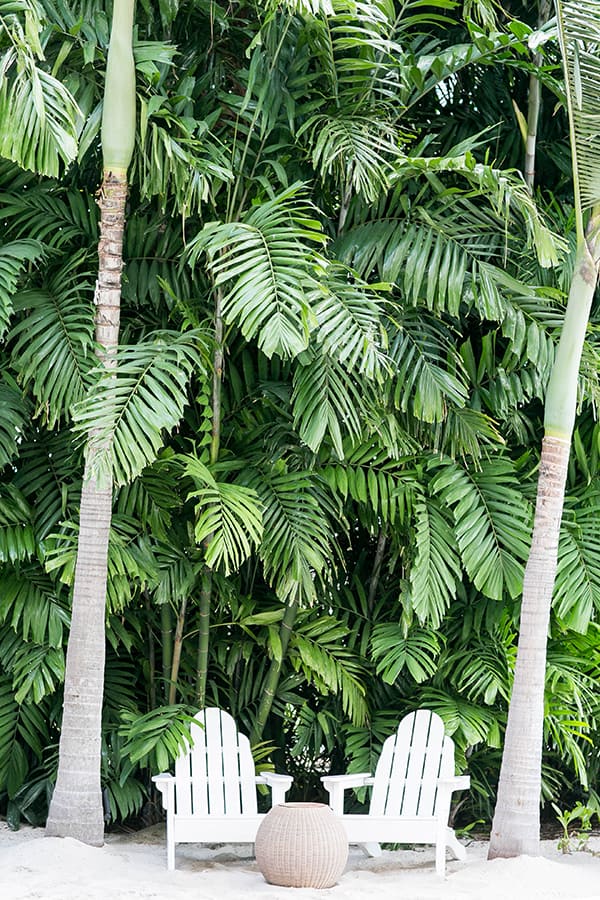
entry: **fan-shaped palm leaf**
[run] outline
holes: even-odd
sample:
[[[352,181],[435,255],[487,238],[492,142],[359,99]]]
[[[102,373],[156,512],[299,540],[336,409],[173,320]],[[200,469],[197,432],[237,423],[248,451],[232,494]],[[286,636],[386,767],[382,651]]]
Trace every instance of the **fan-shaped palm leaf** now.
[[[416,683],[421,683],[434,675],[437,669],[437,660],[440,650],[440,644],[435,632],[420,628],[413,628],[407,633],[398,623],[377,623],[373,629],[371,640],[372,657],[376,665],[376,671],[386,684],[394,684],[399,675],[406,669]]]
[[[46,645],[52,648],[62,648],[64,630],[69,627],[70,617],[67,609],[57,601],[57,586],[37,567],[21,566],[18,571],[5,570],[2,580],[2,596],[0,602],[0,622],[7,624],[17,632],[23,641]]]
[[[591,505],[574,507],[563,515],[558,555],[558,564],[553,602],[556,613],[567,626],[582,633],[586,632],[590,622],[600,608],[600,525],[597,514],[596,499],[590,494]],[[567,503],[567,509],[574,504]]]

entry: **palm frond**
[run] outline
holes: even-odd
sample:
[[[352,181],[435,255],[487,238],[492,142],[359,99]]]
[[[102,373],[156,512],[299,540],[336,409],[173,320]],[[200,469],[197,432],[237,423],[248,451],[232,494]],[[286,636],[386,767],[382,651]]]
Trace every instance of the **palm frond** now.
[[[42,748],[48,741],[47,725],[44,713],[34,704],[17,704],[10,679],[3,675],[0,678],[0,791],[5,792],[12,799],[24,783],[29,767],[29,758],[32,754],[39,761],[42,756]]]
[[[48,695],[53,694],[64,681],[65,661],[63,649],[50,647],[43,644],[25,643],[19,634],[8,629],[0,642],[0,653],[4,668],[11,678],[16,704],[28,703],[39,704],[42,699]]]
[[[27,263],[34,262],[41,258],[44,253],[42,245],[38,241],[31,239],[21,239],[0,246],[0,338],[4,337],[13,309],[13,298],[20,276]]]
[[[456,540],[465,569],[477,589],[492,599],[501,600],[506,592],[514,599],[522,589],[523,564],[529,554],[531,510],[524,498],[512,463],[505,459],[498,458],[492,461],[482,460],[480,469],[468,471],[457,463],[442,461],[433,464],[440,469],[431,482],[431,490],[454,514]]]
[[[434,628],[439,626],[445,613],[455,596],[456,587],[461,575],[461,568],[455,535],[436,503],[422,499],[415,502],[414,510],[415,534],[415,556],[410,573],[410,594],[408,601],[422,623],[426,622]]]
[[[581,506],[568,503],[563,517],[558,554],[558,564],[553,604],[555,612],[567,627],[584,634],[600,608],[600,530],[593,495],[589,495],[590,506]]]
[[[35,552],[36,548],[35,537],[32,522],[32,510],[20,491],[9,483],[0,490],[0,562],[15,562],[29,559]]]
[[[64,631],[70,626],[70,616],[66,608],[58,602],[56,584],[37,567],[20,566],[19,570],[5,570],[2,579],[2,595],[0,601],[0,622],[9,625],[26,642],[30,641],[36,644],[44,644],[51,648],[62,648]]]
[[[223,316],[228,323],[237,324],[247,339],[257,338],[260,349],[269,357],[276,353],[283,356],[294,357],[307,348],[310,330],[317,324],[310,308],[319,286],[314,275],[317,262],[314,244],[324,244],[324,236],[309,204],[297,196],[301,187],[297,184],[284,193],[253,208],[237,223],[209,223],[188,245],[188,258],[194,266],[205,253],[217,287],[223,286]]]
[[[379,623],[374,626],[371,638],[372,657],[376,665],[376,672],[386,684],[393,685],[401,673],[406,669],[416,683],[421,683],[434,675],[437,669],[437,661],[440,651],[440,643],[434,631],[421,628],[411,628],[407,634],[402,626],[396,623]]]
[[[386,355],[387,337],[383,321],[383,303],[374,290],[340,267],[328,267],[328,276],[321,284],[322,295],[313,310],[318,324],[316,337],[324,352],[336,359],[350,372],[355,370],[371,379],[381,380],[389,363]]]
[[[82,437],[91,435],[86,447],[99,470],[112,463],[116,484],[124,484],[138,476],[146,466],[153,462],[164,442],[164,434],[179,424],[187,399],[187,386],[193,371],[206,369],[204,335],[197,331],[182,334],[163,331],[153,334],[136,346],[120,347],[116,359],[116,375],[100,366],[97,379],[86,398],[74,407],[75,432]]]
[[[578,213],[579,236],[583,238],[582,213],[600,202],[600,174],[598,163],[600,152],[600,113],[598,107],[598,84],[600,77],[600,9],[598,0],[556,0],[558,28],[564,67],[565,81],[570,123],[573,170],[575,182],[575,200]]]
[[[12,461],[18,450],[20,451],[20,444],[26,424],[30,417],[30,410],[14,380],[6,371],[1,371],[0,376],[0,469]]]
[[[390,357],[394,365],[394,403],[402,412],[410,411],[416,418],[426,422],[435,423],[444,420],[448,405],[463,407],[468,396],[464,368],[449,330],[442,322],[421,311],[417,312],[408,309],[398,323],[398,329],[391,340]]]
[[[356,439],[360,436],[361,424],[359,413],[361,393],[354,376],[348,374],[344,367],[335,360],[317,350],[302,355],[300,359],[303,364],[297,366],[294,372],[294,388],[292,398],[294,423],[302,440],[315,452],[319,449],[326,435],[328,435],[339,458],[344,456],[343,438],[344,434]]]
[[[276,471],[270,474],[254,471],[248,474],[248,485],[255,489],[263,504],[263,537],[259,551],[266,577],[273,586],[279,599],[283,601],[311,602],[316,598],[317,584],[332,567],[337,551],[336,538],[330,521],[336,510],[330,494],[314,475],[302,472]]]
[[[41,25],[35,14],[33,6],[28,4],[24,24],[15,15],[4,21],[4,26],[10,38],[10,44],[0,58],[0,121],[4,122],[0,137],[0,155],[17,162],[23,168],[53,177],[60,173],[61,163],[67,165],[76,157],[78,122],[81,114],[73,97],[65,84],[37,64],[36,57],[43,57],[39,39]]]
[[[206,562],[213,569],[222,565],[226,576],[238,570],[243,562],[249,557],[254,547],[260,544],[263,532],[263,509],[257,491],[239,484],[217,480],[203,463],[195,457],[182,457],[186,462],[185,472],[192,478],[198,488],[188,495],[196,501],[195,537],[198,544],[204,545]]]
[[[371,112],[367,116],[346,112],[337,112],[333,114],[319,114],[310,118],[299,130],[298,137],[306,140],[313,165],[319,172],[322,179],[332,178],[346,193],[349,189],[363,197],[366,202],[375,202],[388,187],[393,171],[392,161],[400,152],[399,146],[400,140],[395,128],[384,119]]]
[[[38,406],[36,413],[52,428],[60,422],[68,419],[71,406],[83,399],[87,386],[87,376],[95,361],[93,350],[93,319],[91,301],[85,294],[85,280],[69,262],[69,272],[62,270],[50,279],[46,290],[30,290],[16,295],[14,299],[15,309],[22,314],[9,333],[9,340],[13,342],[12,353],[13,363],[25,385],[31,384]]]

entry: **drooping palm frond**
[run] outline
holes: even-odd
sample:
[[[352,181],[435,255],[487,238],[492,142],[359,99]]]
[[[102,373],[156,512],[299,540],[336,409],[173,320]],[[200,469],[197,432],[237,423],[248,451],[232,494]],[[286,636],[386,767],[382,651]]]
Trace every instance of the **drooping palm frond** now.
[[[462,562],[475,587],[487,596],[500,601],[506,593],[514,599],[522,590],[523,565],[529,552],[531,509],[523,497],[513,464],[505,459],[497,458],[491,461],[482,460],[480,469],[468,471],[459,464],[445,459],[432,464],[434,469],[440,467],[431,484],[431,490],[448,507],[452,509],[455,521],[455,535]]]
[[[405,669],[416,683],[420,683],[432,677],[437,669],[437,660],[440,650],[440,643],[435,632],[430,630],[416,627],[410,629],[407,634],[399,623],[379,623],[374,626],[371,638],[372,657],[376,665],[376,671],[386,684],[393,684]]]
[[[421,311],[409,310],[397,316],[396,331],[392,338],[389,355],[394,365],[395,376],[393,386],[395,407],[404,412],[410,411],[417,419],[432,423],[440,422],[444,419],[448,405],[464,407],[468,394],[464,368],[449,329],[434,317]]]
[[[12,238],[22,240],[28,238],[38,241],[45,246],[59,250],[70,245],[93,249],[97,244],[97,222],[98,218],[97,205],[92,196],[85,189],[75,190],[64,189],[56,182],[47,180],[24,183],[23,190],[14,190],[18,186],[13,175],[3,184],[0,196],[6,232]]]
[[[454,598],[461,571],[460,560],[455,536],[446,518],[435,501],[423,498],[416,501],[414,507],[415,537],[415,554],[410,573],[410,593],[407,601],[418,616],[420,622],[429,624],[433,628],[438,628],[445,613]]]
[[[289,650],[292,663],[296,669],[302,669],[309,683],[313,683],[322,694],[336,694],[340,699],[344,710],[354,724],[358,726],[363,725],[367,718],[367,707],[365,697],[365,689],[362,679],[364,669],[358,657],[344,646],[344,639],[347,634],[347,628],[332,616],[307,619],[305,622],[299,622],[291,637]]]
[[[311,603],[316,598],[317,582],[332,570],[338,550],[332,523],[334,517],[340,519],[328,489],[315,476],[305,472],[281,471],[281,466],[270,474],[255,470],[248,473],[247,482],[257,493],[263,504],[263,537],[259,551],[264,567],[265,575],[281,601]]]
[[[87,376],[95,361],[93,350],[93,319],[90,299],[91,289],[83,274],[70,262],[68,271],[61,270],[50,279],[45,290],[31,290],[20,293],[14,297],[15,310],[22,314],[9,333],[9,340],[13,342],[12,353],[13,363],[25,385],[31,384],[33,393],[38,405],[36,413],[52,428],[62,421],[68,420],[71,406],[84,398],[87,386]]]
[[[222,565],[226,576],[236,571],[250,555],[254,547],[260,544],[263,532],[263,507],[256,490],[232,482],[218,481],[207,467],[196,457],[184,457],[186,474],[192,478],[197,488],[188,495],[196,501],[195,537],[198,545],[204,545],[206,562],[213,569]]]
[[[27,423],[30,418],[30,410],[14,380],[6,371],[1,371],[0,376],[0,468],[11,462],[20,447],[20,442]]]
[[[43,247],[38,241],[31,239],[23,239],[5,244],[0,247],[0,338],[4,337],[13,309],[13,297],[21,274],[28,262],[34,262],[42,257],[44,253]]]
[[[600,171],[598,165],[600,150],[600,114],[598,106],[598,84],[600,76],[600,4],[597,0],[555,0],[559,36],[564,66],[565,82],[569,117],[578,232],[578,239],[583,240],[583,212],[600,203]]]
[[[28,560],[35,552],[35,537],[32,522],[32,509],[19,490],[9,483],[0,489],[0,562],[14,562]]]
[[[39,704],[43,698],[54,693],[64,680],[65,658],[62,647],[50,647],[45,644],[25,643],[19,634],[7,629],[0,640],[0,656],[2,657],[4,669],[10,677],[16,703]]]
[[[318,350],[308,351],[301,356],[302,365],[298,365],[294,372],[294,388],[292,399],[295,426],[298,430],[301,439],[314,451],[318,450],[327,434],[339,458],[344,459],[343,438],[345,434],[356,439],[361,434],[361,422],[359,412],[361,392],[354,377],[338,362]]]
[[[329,114],[319,114],[310,118],[298,132],[298,139],[304,138],[314,166],[324,180],[331,177],[345,192],[349,189],[361,195],[368,202],[374,202],[388,186],[393,172],[392,160],[400,153],[400,140],[395,128],[387,121],[370,112],[369,116],[337,111]]]
[[[558,556],[558,564],[553,604],[556,613],[566,626],[580,633],[585,633],[590,623],[596,616],[600,607],[600,525],[596,512],[597,494],[591,490],[586,497],[586,505],[567,500],[562,522]]]
[[[387,335],[384,325],[384,304],[377,293],[351,273],[338,266],[330,266],[321,282],[321,296],[313,310],[318,324],[316,339],[326,353],[336,359],[350,372],[354,370],[370,379],[382,380],[390,362],[386,357]]]
[[[92,434],[87,446],[98,453],[96,463],[100,468],[112,464],[116,484],[123,484],[138,476],[145,467],[153,462],[164,442],[164,433],[174,428],[181,419],[187,399],[187,386],[193,372],[205,370],[205,335],[195,330],[182,334],[163,331],[151,335],[138,345],[121,347],[117,354],[116,375],[100,366],[99,377],[84,400],[77,404],[73,411],[76,433],[81,436]],[[109,451],[107,441],[112,445]]]
[[[59,602],[57,588],[50,578],[36,566],[22,566],[17,570],[5,570],[2,577],[2,596],[0,602],[0,623],[9,625],[24,641],[55,648],[62,648],[64,631],[70,626],[70,616],[66,607]]]
[[[47,721],[44,712],[34,704],[20,704],[16,702],[10,679],[3,674],[0,677],[0,791],[7,791],[9,798],[13,798],[24,782],[29,768],[28,754],[39,761],[42,757],[42,750],[48,739]]]
[[[77,129],[80,112],[74,99],[65,84],[37,63],[44,55],[39,41],[42,25],[33,4],[24,4],[19,8],[14,4],[11,13],[24,12],[23,18],[17,15],[2,17],[3,30],[9,39],[9,46],[0,57],[0,121],[4,124],[0,134],[0,154],[16,162],[24,168],[54,177],[60,173],[61,162],[66,166],[75,158],[77,151]]]
[[[283,193],[252,208],[238,223],[208,223],[188,245],[188,258],[194,266],[205,253],[216,285],[224,290],[223,315],[228,323],[237,324],[247,339],[257,338],[260,349],[269,357],[276,353],[283,356],[294,357],[307,348],[310,330],[316,325],[311,309],[318,286],[315,276],[317,261],[314,245],[324,244],[324,236],[309,204],[299,196],[302,187],[298,183]]]

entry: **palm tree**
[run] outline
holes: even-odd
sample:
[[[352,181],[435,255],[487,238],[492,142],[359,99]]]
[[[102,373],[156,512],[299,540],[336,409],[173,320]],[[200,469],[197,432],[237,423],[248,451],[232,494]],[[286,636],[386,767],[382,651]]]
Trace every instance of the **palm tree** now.
[[[532,543],[524,577],[519,644],[489,853],[490,858],[539,853],[541,767],[547,634],[557,565],[559,536],[572,434],[577,408],[578,374],[590,311],[600,268],[600,195],[597,160],[600,147],[600,119],[598,115],[598,77],[600,73],[600,1],[590,0],[574,3],[557,0],[556,6],[564,68],[572,154],[577,228],[577,247],[565,318],[546,395],[543,438]]]
[[[58,774],[47,823],[47,834],[53,836],[71,836],[93,845],[103,844],[104,820],[100,781],[102,704],[104,680],[107,559],[112,510],[112,472],[110,466],[98,467],[99,454],[110,449],[111,434],[99,434],[91,431],[88,438],[80,508],[80,519],[71,626],[67,654]],[[99,264],[95,298],[96,312],[95,321],[99,360],[111,377],[115,366],[119,332],[122,255],[128,168],[133,152],[135,136],[135,72],[132,48],[134,0],[115,0],[107,63],[102,124],[103,177],[100,193],[100,239],[98,248]]]

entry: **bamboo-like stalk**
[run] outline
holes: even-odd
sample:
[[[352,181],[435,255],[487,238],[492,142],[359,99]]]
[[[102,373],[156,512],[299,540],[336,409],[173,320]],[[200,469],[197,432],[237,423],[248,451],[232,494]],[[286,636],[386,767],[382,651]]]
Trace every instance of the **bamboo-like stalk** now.
[[[173,642],[173,653],[169,684],[168,703],[171,705],[176,702],[177,684],[184,636],[184,629],[187,603],[187,599],[185,596],[181,602],[177,618],[174,641]]]
[[[255,744],[261,741],[272,706],[280,678],[282,666],[298,611],[298,601],[294,600],[286,605],[279,632],[279,636],[281,647],[281,659],[273,659],[268,670],[262,689],[261,700],[250,737],[251,743]]]
[[[166,701],[168,697],[173,655],[173,620],[172,611],[169,603],[163,603],[160,607],[161,631],[162,667],[163,689],[164,696]]]
[[[527,130],[525,153],[524,176],[529,191],[533,192],[535,179],[537,132],[541,102],[541,83],[536,73],[532,72],[529,80],[528,103]],[[548,20],[550,15],[550,0],[539,0],[538,28],[542,27]],[[533,56],[534,68],[539,69],[542,64],[543,59],[540,51],[536,51]]]
[[[210,462],[214,465],[219,459],[221,436],[221,412],[224,357],[223,348],[224,329],[222,311],[222,292],[220,288],[215,288],[214,330],[215,348],[213,355],[213,366],[211,400],[211,429]],[[202,576],[198,614],[198,634],[196,676],[196,699],[200,709],[205,706],[208,671],[208,663],[210,643],[209,639],[213,581],[210,569],[206,566]],[[206,543],[210,543],[212,535],[208,535]]]

